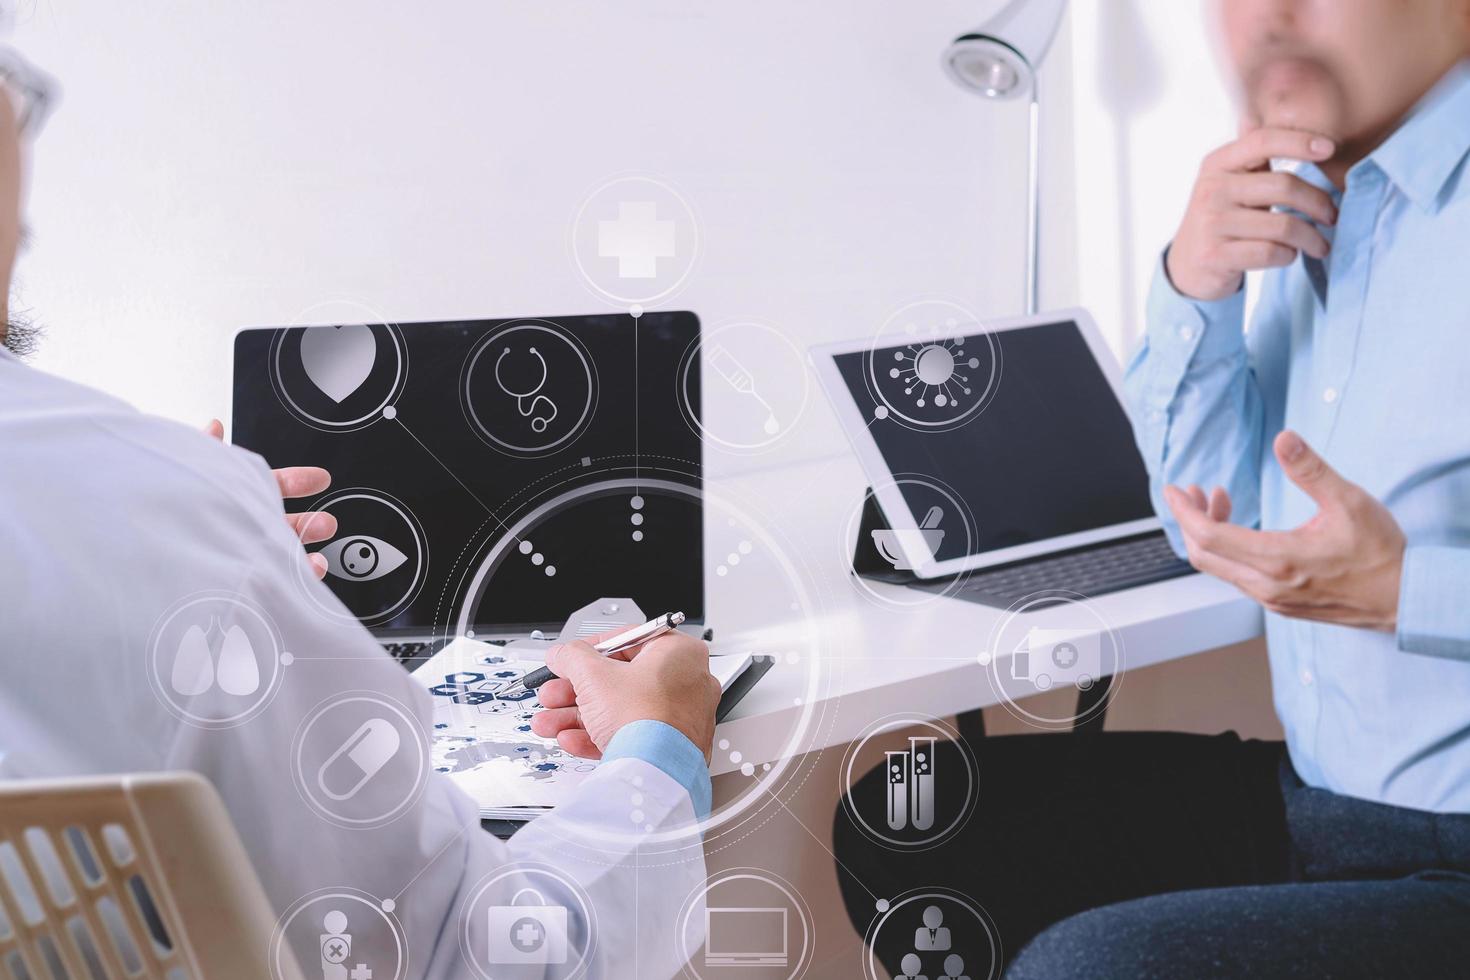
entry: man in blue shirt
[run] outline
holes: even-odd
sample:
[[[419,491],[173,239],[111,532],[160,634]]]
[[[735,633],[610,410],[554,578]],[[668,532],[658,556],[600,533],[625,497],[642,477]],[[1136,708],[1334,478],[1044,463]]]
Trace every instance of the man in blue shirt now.
[[[991,912],[1009,962],[1006,978],[1459,977],[1470,975],[1470,162],[1470,1],[1454,0],[1225,0],[1216,9],[1245,114],[1241,137],[1206,157],[1181,225],[1155,273],[1145,341],[1126,377],[1137,439],[1170,540],[1202,571],[1229,581],[1265,606],[1274,688],[1285,744],[1156,732],[984,739],[976,746],[983,801],[961,839],[904,860],[901,887],[950,881]],[[858,880],[881,893],[901,875],[850,851],[838,816],[839,877],[858,922]],[[1268,268],[1249,331],[1244,329],[1244,273]]]

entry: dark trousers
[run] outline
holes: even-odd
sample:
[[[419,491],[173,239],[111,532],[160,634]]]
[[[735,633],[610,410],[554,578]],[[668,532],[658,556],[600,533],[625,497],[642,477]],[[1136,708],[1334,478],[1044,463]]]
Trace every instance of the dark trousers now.
[[[899,853],[870,842],[839,807],[834,834],[840,887],[852,921],[862,934],[874,919],[875,898],[921,887],[949,887],[983,907],[997,929],[1007,980],[1087,978],[1436,978],[1470,978],[1470,814],[1439,815],[1360,801],[1301,785],[1279,743],[1169,733],[993,736],[972,743],[979,774],[978,808],[961,832],[931,850]],[[853,806],[883,813],[886,773],[875,769],[853,789]],[[896,976],[913,937],[880,935],[874,952]],[[945,744],[936,753],[937,772],[958,771],[958,748]]]

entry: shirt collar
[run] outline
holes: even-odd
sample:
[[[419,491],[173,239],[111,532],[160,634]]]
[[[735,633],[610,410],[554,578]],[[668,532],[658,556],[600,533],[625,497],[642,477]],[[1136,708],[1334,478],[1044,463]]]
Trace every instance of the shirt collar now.
[[[1354,166],[1354,170],[1370,162],[1375,163],[1396,186],[1420,208],[1432,212],[1438,209],[1440,194],[1470,149],[1470,58],[1459,62],[1424,96],[1403,124],[1365,160]]]

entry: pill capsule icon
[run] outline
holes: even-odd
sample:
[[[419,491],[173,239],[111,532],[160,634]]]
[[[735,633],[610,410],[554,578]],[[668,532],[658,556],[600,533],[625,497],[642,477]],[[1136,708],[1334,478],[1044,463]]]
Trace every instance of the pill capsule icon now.
[[[384,718],[372,718],[365,722],[323,763],[318,772],[317,782],[324,794],[334,801],[344,801],[356,795],[396,754],[401,744],[401,739],[396,727]]]

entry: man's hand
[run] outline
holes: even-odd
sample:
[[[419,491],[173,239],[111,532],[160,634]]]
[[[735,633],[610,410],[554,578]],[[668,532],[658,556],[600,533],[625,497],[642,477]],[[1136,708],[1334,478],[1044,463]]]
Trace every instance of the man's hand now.
[[[1276,157],[1318,162],[1331,158],[1335,148],[1332,140],[1302,131],[1258,127],[1210,154],[1203,162],[1187,210],[1166,256],[1167,273],[1176,291],[1203,302],[1221,299],[1238,291],[1245,271],[1289,265],[1301,251],[1321,260],[1329,251],[1328,241],[1312,225],[1297,216],[1271,210],[1272,206],[1290,207],[1324,225],[1334,225],[1338,213],[1329,195],[1293,174],[1269,171],[1269,161]]]
[[[288,467],[273,470],[284,500],[318,495],[330,487],[331,477],[327,470],[317,467]],[[305,512],[285,515],[287,523],[305,545],[328,540],[337,533],[338,521],[332,514],[324,512]],[[312,553],[307,556],[318,578],[324,577],[327,571],[327,561],[321,554]],[[205,428],[205,433],[222,442],[224,434],[223,424],[214,418]]]
[[[1392,632],[1395,628],[1405,537],[1390,511],[1360,487],[1345,480],[1295,433],[1288,430],[1278,435],[1273,448],[1287,476],[1319,504],[1319,512],[1302,526],[1287,532],[1256,531],[1228,524],[1231,505],[1226,491],[1217,487],[1207,500],[1201,488],[1164,487],[1164,497],[1181,528],[1192,565],[1199,570],[1229,581],[1267,608],[1282,615]]]
[[[616,732],[628,723],[645,719],[661,721],[684,733],[709,761],[712,749],[716,709],[722,692],[719,683],[709,671],[707,644],[677,632],[657,637],[638,648],[605,658],[586,642],[577,641],[552,648],[547,654],[547,665],[560,676],[539,687],[538,695],[546,709],[533,716],[532,729],[540,737],[555,738],[563,749],[575,755],[598,759]]]

